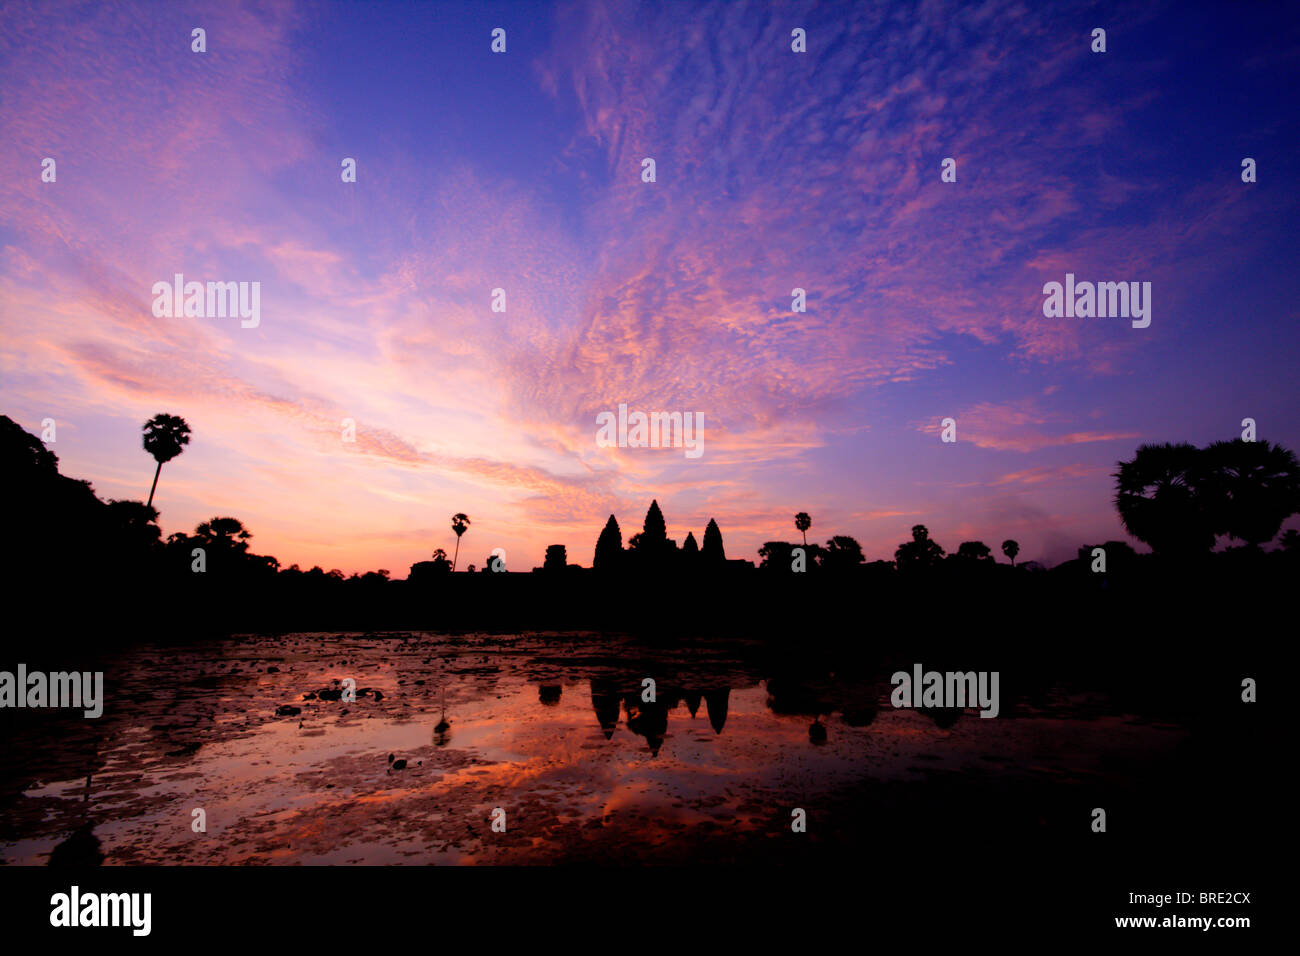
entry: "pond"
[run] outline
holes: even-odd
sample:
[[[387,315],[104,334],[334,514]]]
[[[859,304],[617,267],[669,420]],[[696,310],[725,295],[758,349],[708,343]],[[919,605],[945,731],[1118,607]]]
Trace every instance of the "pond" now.
[[[104,717],[53,724],[37,714],[11,739],[2,774],[20,782],[0,804],[0,859],[9,864],[45,864],[52,854],[106,864],[428,864],[739,860],[774,858],[814,845],[854,840],[927,801],[978,807],[995,798],[1005,815],[1029,809],[1042,794],[1114,781],[1148,758],[1175,748],[1184,730],[1108,710],[1094,695],[1053,687],[1033,702],[1014,701],[999,720],[961,712],[894,709],[887,672],[775,669],[756,648],[741,641],[668,649],[595,634],[461,635],[293,635],[239,638],[195,647],[141,647],[114,656],[106,667]],[[326,699],[348,678],[356,681],[357,700]],[[791,827],[799,809],[807,816],[806,832]]]

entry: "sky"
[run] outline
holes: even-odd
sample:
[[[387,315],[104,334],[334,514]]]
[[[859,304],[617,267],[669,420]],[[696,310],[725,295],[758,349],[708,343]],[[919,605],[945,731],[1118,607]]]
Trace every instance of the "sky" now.
[[[304,566],[394,572],[455,544],[450,515],[470,515],[460,562],[480,565],[499,547],[511,571],[536,567],[551,542],[586,566],[609,513],[630,537],[656,498],[678,543],[716,517],[729,555],[752,559],[765,540],[796,540],[795,511],[812,515],[811,541],[852,534],[870,559],[888,558],[918,522],[951,551],[963,540],[1020,541],[1020,559],[1059,563],[1085,544],[1125,537],[1113,508],[1113,470],[1143,442],[1232,440],[1253,417],[1260,437],[1299,450],[1300,270],[1296,269],[1300,20],[1287,4],[1095,3],[601,3],[0,3],[0,410],[36,434],[52,418],[61,469],[108,498],[147,498],[155,464],[141,446],[140,425],[158,411],[184,416],[194,435],[183,455],[163,466],[155,503],[165,535],[221,514],[241,518],[256,550]],[[1044,283],[1080,280],[1151,282],[1151,326],[1140,330],[1123,318],[1045,317]],[[179,273],[189,280],[260,282],[260,320],[155,315],[153,285]],[[704,450],[599,446],[596,415],[619,408],[702,414]],[[1257,182],[1242,182],[1244,157],[1256,160]],[[356,182],[342,181],[343,158],[356,159]],[[943,159],[956,160],[956,182],[941,181]],[[941,440],[942,419],[956,421],[956,442]],[[192,51],[193,28],[206,30],[206,52]],[[1106,30],[1106,52],[1092,52],[1094,28]],[[792,51],[793,29],[806,31],[806,53]],[[505,30],[506,52],[491,51],[493,29]],[[55,159],[55,182],[41,181],[44,158]]]

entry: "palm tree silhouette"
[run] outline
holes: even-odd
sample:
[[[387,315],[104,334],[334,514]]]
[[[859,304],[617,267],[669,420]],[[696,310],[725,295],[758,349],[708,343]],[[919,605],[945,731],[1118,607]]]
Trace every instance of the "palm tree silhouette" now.
[[[1133,460],[1117,464],[1115,501],[1125,530],[1158,552],[1187,554],[1208,551],[1214,546],[1216,510],[1207,498],[1208,473],[1207,462],[1199,449],[1188,443],[1145,444],[1139,447]]]
[[[863,563],[865,559],[860,543],[850,536],[835,535],[827,543],[822,564],[829,570],[841,570],[855,568]]]
[[[146,507],[151,507],[162,464],[177,457],[190,440],[190,428],[183,418],[160,412],[143,425],[143,447],[158,461],[148,501]]]
[[[919,523],[911,528],[912,540],[899,545],[895,552],[895,563],[899,571],[927,570],[937,565],[940,559],[944,558],[945,551],[938,543],[929,538],[928,527]]]
[[[195,530],[195,536],[209,541],[217,545],[241,552],[246,552],[249,546],[247,542],[252,535],[242,524],[241,520],[231,517],[215,517],[198,525]]]
[[[1300,463],[1293,452],[1265,441],[1237,440],[1212,443],[1205,451],[1213,504],[1217,509],[1214,531],[1246,542],[1253,549],[1275,537],[1284,521],[1300,509]]]
[[[468,516],[463,513],[457,513],[451,517],[451,526],[457,537],[456,549],[452,564],[452,571],[454,572],[458,555],[459,546],[461,537],[471,522]]]
[[[1019,544],[1013,539],[1007,539],[1002,543],[1001,548],[1004,555],[1008,557],[1014,568],[1016,558],[1019,552]]]
[[[806,512],[800,512],[795,515],[794,519],[796,528],[803,534],[803,543],[806,549],[807,544],[806,535],[807,530],[811,527],[811,518]]]

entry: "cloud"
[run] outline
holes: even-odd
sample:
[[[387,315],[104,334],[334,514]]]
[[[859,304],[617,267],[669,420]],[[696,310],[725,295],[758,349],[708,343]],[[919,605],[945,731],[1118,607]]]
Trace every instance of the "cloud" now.
[[[1142,437],[1096,379],[1130,374],[1172,330],[1186,328],[1196,292],[1183,277],[1229,275],[1270,239],[1260,222],[1287,213],[1214,183],[1171,187],[1164,157],[1119,166],[1108,144],[1125,140],[1146,151],[1144,118],[1162,107],[1159,57],[1133,67],[1142,84],[1098,72],[1081,38],[1049,8],[994,0],[969,6],[701,4],[690,9],[619,2],[561,4],[515,98],[562,141],[518,163],[471,147],[468,135],[520,114],[472,115],[455,99],[426,104],[423,90],[393,89],[394,109],[411,108],[401,145],[377,144],[354,190],[339,185],[337,139],[368,129],[336,101],[343,66],[323,60],[321,7],[257,2],[211,12],[208,55],[189,52],[189,13],[163,5],[6,4],[0,16],[0,276],[6,389],[25,405],[79,413],[105,408],[126,424],[164,405],[203,423],[203,444],[225,456],[220,474],[175,477],[198,508],[246,478],[261,493],[259,543],[314,552],[320,539],[401,541],[406,528],[428,526],[418,507],[476,509],[513,548],[536,549],[573,529],[595,529],[608,512],[640,515],[653,495],[669,493],[692,528],[717,515],[741,554],[784,530],[791,495],[824,496],[819,519],[865,536],[877,521],[933,514],[924,467],[891,454],[891,492],[855,474],[900,433],[937,428],[913,409],[952,403],[961,443],[1020,455]],[[1065,274],[1155,282],[1155,316],[1148,336],[1119,324],[1044,320],[1041,284]],[[149,288],[178,271],[195,278],[263,282],[263,326],[153,319]],[[706,456],[595,447],[595,415],[624,403],[635,409],[703,412]],[[991,479],[967,463],[952,487],[1000,486],[1026,494],[1088,476],[1087,466],[1034,458]],[[445,134],[431,147],[414,112],[428,105]],[[807,24],[809,53],[789,51],[790,19]],[[39,183],[41,156],[58,157],[59,183]],[[119,462],[105,447],[92,464],[98,474],[117,474]],[[957,159],[958,183],[939,182],[940,159]],[[356,445],[339,443],[341,418],[358,421]],[[1124,11],[1131,28],[1148,22],[1147,4]],[[640,181],[643,157],[656,158],[658,182]],[[507,312],[489,310],[492,289],[506,290]],[[807,290],[807,312],[792,312],[792,289]],[[295,495],[327,473],[334,487]]]
[[[961,410],[952,416],[956,422],[958,441],[969,441],[977,447],[1003,451],[1031,452],[1047,448],[1088,443],[1135,439],[1140,437],[1139,432],[1112,430],[1061,430],[1058,423],[1068,418],[1062,413],[1043,410],[1037,398],[1033,396],[1003,404],[984,402]],[[920,432],[938,435],[942,430],[941,419],[937,418],[912,423]]]
[[[1095,478],[1101,475],[1109,474],[1110,468],[1106,466],[1092,466],[1080,464],[1071,464],[1059,466],[1040,466],[1006,474],[988,483],[994,487],[1013,484],[1018,485],[1032,485],[1047,482],[1055,483],[1074,479]]]

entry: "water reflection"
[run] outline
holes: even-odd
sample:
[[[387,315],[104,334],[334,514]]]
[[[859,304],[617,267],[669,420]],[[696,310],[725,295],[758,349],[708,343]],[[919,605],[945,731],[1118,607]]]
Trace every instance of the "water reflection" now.
[[[590,680],[592,708],[599,726],[606,740],[612,739],[621,718],[630,732],[644,739],[651,754],[657,756],[668,734],[669,714],[684,703],[692,719],[696,719],[702,699],[705,707],[708,720],[715,733],[721,735],[726,723],[731,689],[727,688],[695,690],[669,686],[656,686],[653,700],[647,700],[648,693],[643,690],[623,690],[627,683],[614,678],[595,677]]]
[[[612,739],[621,721],[632,734],[642,738],[652,756],[658,756],[669,734],[669,716],[683,703],[693,721],[703,703],[708,721],[716,734],[721,735],[726,724],[732,687],[694,688],[657,684],[653,701],[640,686],[640,679],[631,673],[614,676],[590,676],[591,703],[597,723],[607,741]],[[812,718],[807,727],[808,742],[817,747],[829,742],[831,717],[836,716],[846,727],[867,728],[875,722],[889,692],[878,683],[847,685],[821,676],[806,679],[783,677],[761,681],[766,690],[765,706],[773,715]],[[951,729],[963,715],[963,708],[919,707],[914,709],[941,729]],[[539,685],[539,701],[546,706],[556,706],[561,699],[562,685]]]
[[[440,747],[445,747],[450,740],[450,723],[447,719],[446,714],[445,687],[440,691],[441,703],[441,716],[433,731],[433,741],[435,746]]]
[[[604,639],[557,646],[548,637],[516,638],[504,654],[486,636],[402,642],[363,637],[307,637],[296,640],[253,639],[220,651],[240,659],[239,668],[209,649],[139,659],[114,675],[122,703],[97,726],[95,748],[49,750],[47,734],[15,740],[8,760],[41,773],[0,796],[0,814],[17,840],[0,846],[0,860],[34,863],[103,858],[110,863],[416,862],[525,861],[616,853],[635,846],[659,860],[710,827],[747,847],[746,835],[788,826],[788,803],[830,805],[836,794],[869,779],[872,788],[917,786],[935,795],[951,781],[995,778],[1102,779],[1132,753],[1145,753],[1173,732],[1102,714],[1075,720],[1057,698],[1054,712],[1023,713],[1013,720],[964,719],[958,710],[911,711],[890,707],[888,673],[802,672],[716,655],[707,661],[654,657],[637,647],[616,655]],[[508,803],[519,830],[485,841],[484,813]],[[188,824],[196,793],[202,793],[210,836],[194,835]],[[360,687],[356,702],[337,699],[337,682],[352,676]],[[645,675],[656,674],[655,700],[642,699]],[[188,680],[217,666],[219,681]],[[287,704],[300,712],[275,716]]]
[[[50,866],[99,866],[104,860],[100,841],[94,832],[95,823],[87,818],[71,835],[53,848],[48,861]],[[92,774],[87,774],[82,800],[83,816],[87,813],[92,789]]]
[[[826,743],[828,735],[825,727],[818,718],[809,726],[809,739],[812,744],[819,745]]]

